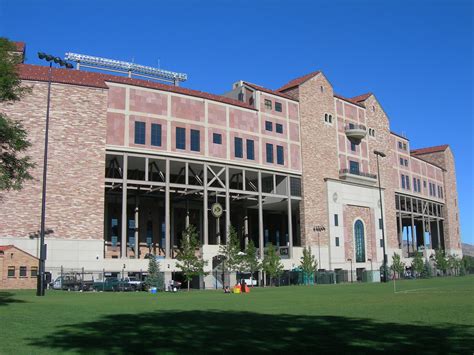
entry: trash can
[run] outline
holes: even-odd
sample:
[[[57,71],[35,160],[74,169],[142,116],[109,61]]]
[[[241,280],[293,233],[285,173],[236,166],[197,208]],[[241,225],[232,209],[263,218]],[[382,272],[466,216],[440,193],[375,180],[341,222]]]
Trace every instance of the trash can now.
[[[151,287],[150,290],[151,295],[152,294],[156,294],[157,292],[157,288],[155,287]]]

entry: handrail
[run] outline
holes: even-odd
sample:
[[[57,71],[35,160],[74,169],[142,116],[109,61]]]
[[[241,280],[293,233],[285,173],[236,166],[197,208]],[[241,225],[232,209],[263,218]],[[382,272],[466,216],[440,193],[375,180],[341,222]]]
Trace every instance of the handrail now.
[[[366,131],[367,129],[365,125],[353,123],[349,123],[345,125],[345,130],[354,130],[352,129],[362,130]]]
[[[340,169],[339,173],[342,174],[349,174],[354,175],[375,179],[378,177],[376,176],[378,175],[369,173],[353,170],[351,170],[346,168],[344,169]]]

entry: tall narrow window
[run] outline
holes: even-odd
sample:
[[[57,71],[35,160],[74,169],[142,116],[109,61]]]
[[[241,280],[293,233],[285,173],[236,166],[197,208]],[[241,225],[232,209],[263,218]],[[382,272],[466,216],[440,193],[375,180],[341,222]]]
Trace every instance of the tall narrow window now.
[[[274,162],[273,153],[273,145],[268,143],[266,145],[266,162],[268,163],[272,163]]]
[[[179,149],[186,149],[186,143],[185,132],[185,128],[177,127],[176,127],[176,148]]]
[[[338,214],[334,214],[334,226],[338,226]]]
[[[280,112],[282,112],[282,104],[279,102],[275,102],[275,111]]]
[[[254,152],[254,141],[252,140],[247,139],[246,142],[246,149],[247,159],[249,160],[253,160],[255,159]]]
[[[284,150],[283,146],[277,146],[277,164],[284,165]]]
[[[32,266],[30,270],[30,277],[34,278],[37,277],[38,268],[36,266]]]
[[[351,175],[352,174],[359,175],[359,162],[353,161],[349,161],[350,166],[349,166]]]
[[[337,247],[341,246],[340,245],[339,237],[335,237],[335,246]]]
[[[356,152],[356,143],[355,145],[352,141],[351,143],[351,151]]]
[[[406,186],[407,190],[410,190],[410,180],[408,175],[404,178],[406,178]]]
[[[275,129],[276,132],[282,134],[283,132],[283,126],[282,124],[278,124],[277,122]]]
[[[199,152],[200,150],[200,131],[191,129],[191,151]]]
[[[19,276],[22,277],[27,277],[27,267],[25,266],[20,266],[19,271]]]
[[[243,158],[243,143],[242,138],[236,137],[234,139],[234,153],[235,157],[239,158]]]
[[[406,188],[405,181],[405,177],[402,173],[401,178],[401,183],[402,189],[405,189]]]
[[[356,262],[365,262],[365,243],[364,232],[364,228],[363,224],[361,220],[357,220],[354,225],[355,245],[356,258]]]
[[[414,192],[417,192],[417,187],[416,178],[413,178],[413,188]]]
[[[161,124],[151,124],[151,145],[154,146],[161,146],[162,142],[162,128]]]
[[[134,139],[135,144],[145,144],[146,127],[145,122],[135,121],[135,141]]]
[[[7,276],[10,278],[14,278],[15,276],[15,267],[13,266],[8,266],[8,272]]]

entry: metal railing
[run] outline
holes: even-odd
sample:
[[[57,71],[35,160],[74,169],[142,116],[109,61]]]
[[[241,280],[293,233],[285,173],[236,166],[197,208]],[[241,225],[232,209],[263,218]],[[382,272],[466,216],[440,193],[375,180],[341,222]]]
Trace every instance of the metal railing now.
[[[347,123],[349,124],[346,124],[345,128],[346,132],[348,130],[362,130],[367,131],[367,129],[365,125],[352,123]]]
[[[349,174],[364,177],[372,179],[377,179],[377,175],[360,171],[361,170],[353,170],[349,169],[345,168],[347,169],[340,169],[339,172],[340,175],[347,174]]]

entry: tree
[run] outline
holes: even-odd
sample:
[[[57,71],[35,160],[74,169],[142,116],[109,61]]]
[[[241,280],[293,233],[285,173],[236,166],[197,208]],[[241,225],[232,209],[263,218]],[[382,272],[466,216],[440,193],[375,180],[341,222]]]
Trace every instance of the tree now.
[[[243,269],[251,274],[251,281],[253,278],[254,273],[260,270],[261,269],[261,265],[258,259],[257,250],[253,241],[254,240],[250,240],[245,250],[245,254],[243,257]],[[253,286],[253,282],[252,285],[250,286]]]
[[[421,276],[422,273],[424,268],[424,262],[422,257],[422,253],[416,252],[411,265],[413,272],[414,270],[415,277]]]
[[[312,253],[311,251],[311,247],[306,248],[305,246],[303,250],[303,255],[301,258],[301,268],[303,272],[303,276],[306,275],[306,279],[304,276],[303,278],[306,282],[306,284],[309,284],[309,277],[312,277],[317,270],[318,262],[315,257]]]
[[[447,258],[447,266],[450,270],[450,273],[453,275],[457,276],[462,266],[462,262],[460,258],[458,258],[456,254],[449,254]]]
[[[234,227],[230,226],[228,236],[227,243],[219,246],[219,254],[223,260],[223,269],[224,273],[227,270],[231,272],[237,271],[241,268],[242,260],[243,259],[241,254],[239,237]]]
[[[200,249],[200,243],[198,239],[198,235],[195,226],[191,225],[182,233],[181,247],[178,253],[176,266],[182,271],[189,291],[190,287],[190,282],[194,276],[201,276],[207,274],[204,271],[204,266],[207,265],[207,261],[204,261],[201,254],[196,255],[196,250]]]
[[[283,266],[280,260],[279,254],[277,255],[275,247],[270,242],[262,262],[262,268],[270,277],[270,283],[272,283],[272,280],[280,275],[283,271]]]
[[[23,155],[31,144],[27,138],[27,133],[20,122],[15,121],[7,117],[4,113],[0,113],[0,190],[21,189],[25,180],[33,179],[28,171],[34,166],[30,157]],[[25,93],[30,91],[29,88],[21,86],[21,82],[17,70],[17,65],[20,61],[20,57],[12,54],[15,49],[15,45],[6,38],[0,38],[0,103],[16,101],[20,99]]]
[[[433,275],[433,270],[431,264],[428,260],[425,260],[422,273],[421,276],[423,278],[431,278]]]
[[[439,271],[441,271],[443,276],[444,276],[448,267],[448,262],[446,258],[444,250],[440,249],[436,249],[434,255],[431,255],[431,258],[434,260],[435,266]]]
[[[400,274],[404,272],[405,268],[405,263],[402,262],[401,259],[400,255],[396,253],[394,253],[392,257],[392,263],[391,268],[394,273],[394,278],[398,273],[398,277],[400,277]]]
[[[149,260],[148,270],[148,274],[145,279],[145,286],[149,289],[155,286],[158,290],[162,290],[164,287],[164,279],[163,274],[160,270],[159,262],[158,264],[155,257],[156,256],[151,256]]]

